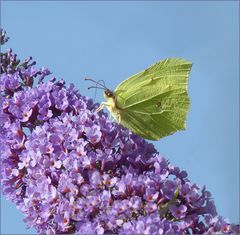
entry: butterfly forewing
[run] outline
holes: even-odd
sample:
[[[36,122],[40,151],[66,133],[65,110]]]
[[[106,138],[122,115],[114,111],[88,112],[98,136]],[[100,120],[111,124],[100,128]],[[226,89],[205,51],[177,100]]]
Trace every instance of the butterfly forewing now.
[[[120,83],[114,91],[118,94],[123,93],[124,97],[129,92],[133,90],[136,90],[142,86],[149,84],[154,80],[156,81],[157,80],[163,78],[167,76],[170,78],[174,79],[175,76],[178,75],[178,81],[174,81],[179,83],[183,82],[184,84],[186,81],[184,77],[186,76],[186,72],[189,73],[191,67],[191,63],[189,61],[179,58],[169,58],[171,59],[166,59],[158,62],[152,65],[148,68],[129,78]],[[182,78],[180,76],[184,75]]]

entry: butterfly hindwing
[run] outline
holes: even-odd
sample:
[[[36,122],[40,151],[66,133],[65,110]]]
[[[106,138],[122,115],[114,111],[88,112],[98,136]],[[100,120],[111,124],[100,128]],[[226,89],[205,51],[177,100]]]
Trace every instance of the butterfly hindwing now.
[[[185,123],[186,117],[189,107],[189,98],[186,92],[182,90],[178,90],[169,94],[162,96],[160,95],[149,100],[140,103],[125,109],[122,114],[121,119],[121,124],[127,127],[137,134],[145,138],[150,139],[156,140],[174,133],[179,130],[185,129]]]

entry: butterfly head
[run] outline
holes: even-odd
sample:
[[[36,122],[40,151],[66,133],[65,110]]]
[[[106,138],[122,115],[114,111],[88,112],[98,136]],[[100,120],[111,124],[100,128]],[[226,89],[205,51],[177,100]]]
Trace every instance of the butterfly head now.
[[[97,89],[103,89],[104,91],[103,96],[104,94],[104,98],[107,100],[111,100],[114,101],[115,97],[115,96],[114,92],[109,89],[105,86],[105,84],[103,80],[96,81],[90,78],[86,78],[84,79],[92,82],[96,85],[88,87],[88,89],[94,88]],[[102,81],[103,83],[103,84],[101,83]]]
[[[107,89],[105,89],[104,92],[104,96],[106,99],[113,98],[114,98],[114,94],[111,90]]]

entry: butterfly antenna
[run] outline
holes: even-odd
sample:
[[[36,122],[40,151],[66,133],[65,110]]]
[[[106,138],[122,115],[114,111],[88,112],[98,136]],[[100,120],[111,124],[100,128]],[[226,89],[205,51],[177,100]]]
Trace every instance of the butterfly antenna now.
[[[91,86],[87,88],[89,89],[96,88],[97,89],[101,89],[105,90],[105,88],[103,87],[94,86]]]
[[[96,86],[97,88],[101,88],[97,86],[101,84],[100,82],[104,83],[103,84],[102,86],[105,88],[106,88],[104,80],[98,80]],[[95,89],[94,100],[95,103],[97,92],[98,89]]]
[[[99,82],[103,82],[103,86],[107,89],[107,87],[105,85],[105,81],[104,80],[100,80],[97,82],[101,83]]]
[[[105,82],[103,81],[104,80],[96,81],[90,78],[86,78],[84,79],[92,82],[96,84],[96,85],[100,85],[103,89],[107,89],[105,85],[105,83],[104,84],[104,85],[99,82],[101,81]],[[99,86],[99,88],[100,88],[100,87]]]

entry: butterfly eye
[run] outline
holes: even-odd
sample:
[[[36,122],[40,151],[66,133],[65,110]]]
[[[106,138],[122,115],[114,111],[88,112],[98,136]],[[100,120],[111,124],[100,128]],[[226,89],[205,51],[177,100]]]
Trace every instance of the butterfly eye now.
[[[105,93],[106,96],[109,97],[113,97],[113,93],[109,90],[106,90]]]

